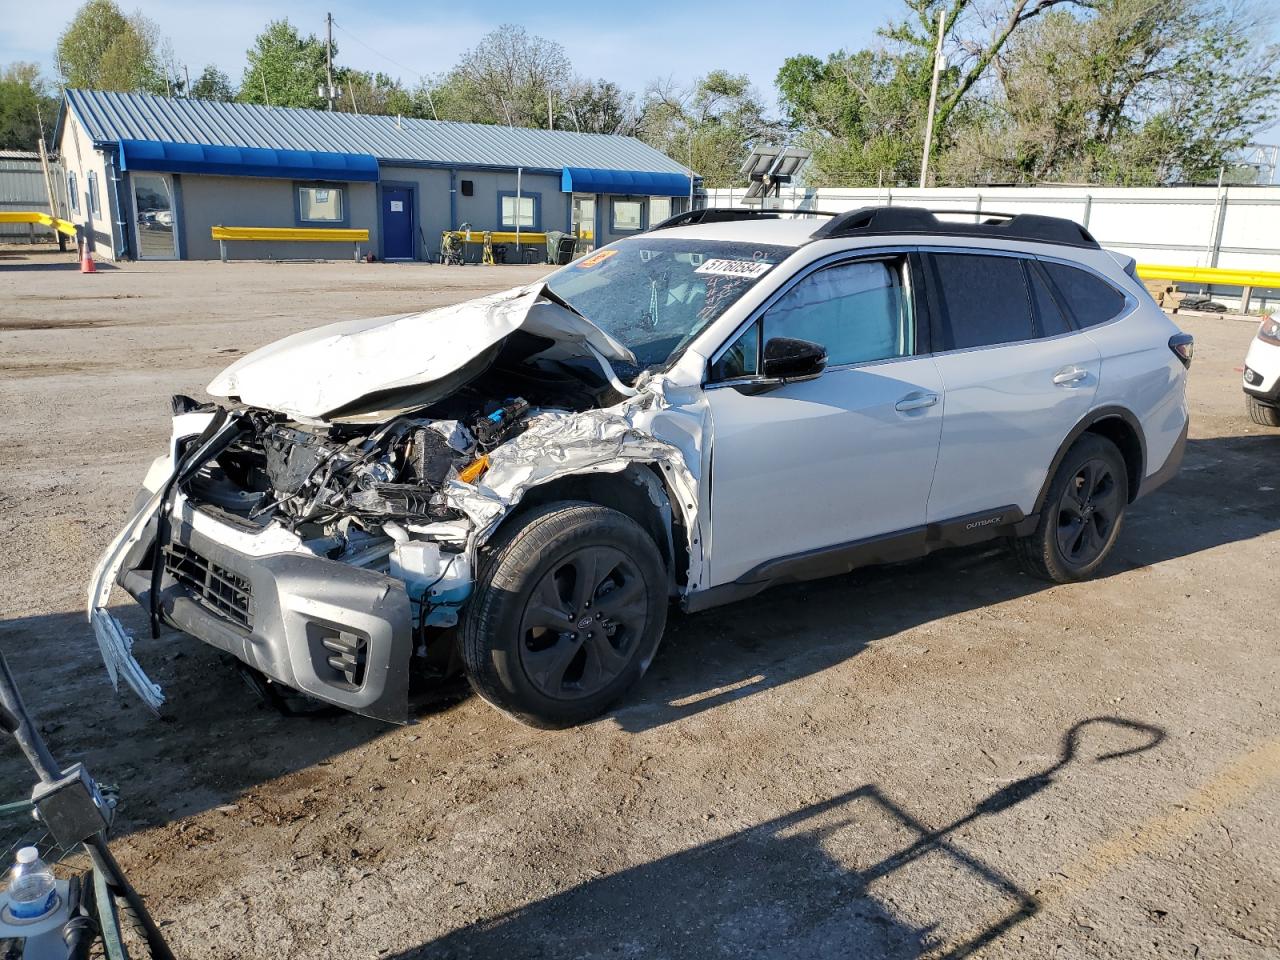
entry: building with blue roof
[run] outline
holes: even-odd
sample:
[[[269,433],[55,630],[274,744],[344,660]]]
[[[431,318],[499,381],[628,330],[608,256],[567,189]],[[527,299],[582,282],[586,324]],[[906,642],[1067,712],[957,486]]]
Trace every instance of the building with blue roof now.
[[[98,256],[113,259],[213,259],[220,255],[211,227],[353,227],[369,229],[368,251],[385,260],[429,260],[437,253],[442,232],[470,225],[473,231],[561,231],[579,236],[579,251],[634,233],[687,208],[702,181],[686,167],[633,137],[366,115],[100,91],[67,90],[56,132],[74,222],[81,226]],[[284,259],[316,256],[313,244],[256,241],[252,256]]]

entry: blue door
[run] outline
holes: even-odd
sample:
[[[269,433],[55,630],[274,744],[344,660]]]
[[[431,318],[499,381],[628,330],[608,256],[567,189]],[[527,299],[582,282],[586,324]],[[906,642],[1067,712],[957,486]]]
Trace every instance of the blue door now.
[[[410,188],[383,186],[382,191],[382,218],[383,256],[384,260],[408,260],[414,258],[414,233],[413,192]]]

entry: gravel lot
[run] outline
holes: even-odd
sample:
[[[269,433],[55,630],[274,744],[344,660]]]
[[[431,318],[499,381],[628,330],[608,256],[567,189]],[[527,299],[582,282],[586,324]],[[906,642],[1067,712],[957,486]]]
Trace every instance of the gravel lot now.
[[[352,717],[286,718],[264,709],[210,648],[175,633],[137,642],[138,657],[170,696],[163,722],[127,695],[113,696],[82,613],[87,577],[168,432],[168,395],[199,390],[239,353],[318,322],[443,304],[534,278],[542,269],[333,263],[131,264],[80,277],[69,256],[0,250],[0,641],[58,755],[81,760],[124,793],[115,849],[183,957],[1062,957],[1275,957],[1280,950],[1280,712],[1277,708],[1280,433],[1247,422],[1237,372],[1255,325],[1225,318],[1182,318],[1196,338],[1191,439],[1181,476],[1135,508],[1101,579],[1055,588],[1023,576],[1001,549],[949,552],[920,562],[775,590],[735,606],[673,620],[655,665],[639,689],[607,719],[559,734],[518,727],[456,687],[422,698],[416,723],[399,729]],[[24,793],[30,778],[10,744],[0,745],[2,798]],[[128,623],[143,621],[117,592]]]

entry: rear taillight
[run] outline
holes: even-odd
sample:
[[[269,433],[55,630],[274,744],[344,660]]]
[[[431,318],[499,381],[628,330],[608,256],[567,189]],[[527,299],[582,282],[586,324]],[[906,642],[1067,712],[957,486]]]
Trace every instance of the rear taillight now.
[[[1168,346],[1186,367],[1190,367],[1194,354],[1194,337],[1186,333],[1179,333],[1172,336],[1168,342]]]

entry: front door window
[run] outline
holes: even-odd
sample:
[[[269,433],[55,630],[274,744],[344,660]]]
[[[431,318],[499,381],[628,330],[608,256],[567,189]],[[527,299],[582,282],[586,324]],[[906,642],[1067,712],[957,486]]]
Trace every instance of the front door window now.
[[[175,221],[171,178],[167,174],[139,174],[132,175],[135,221],[139,259],[175,259],[177,255],[175,240]]]

